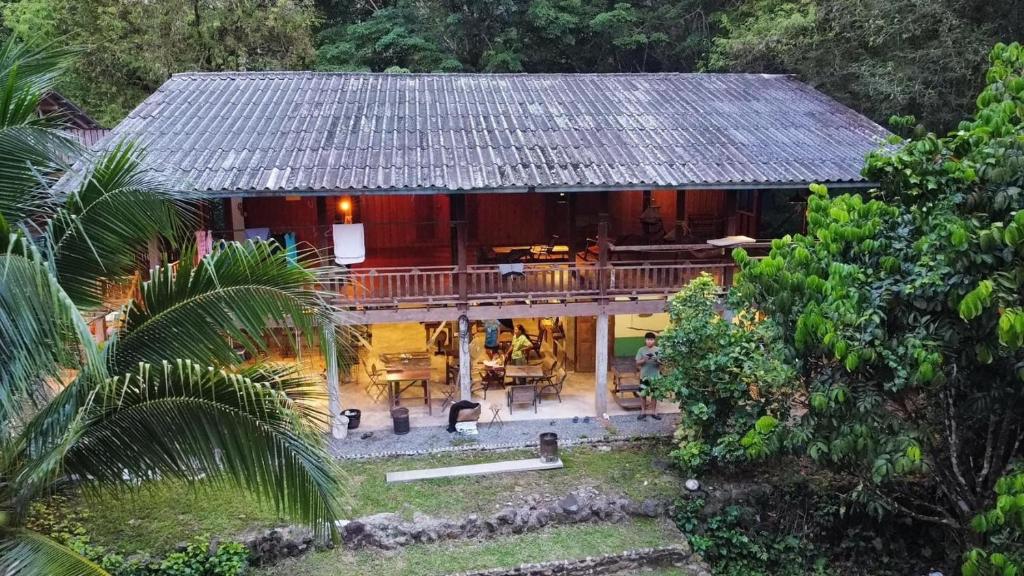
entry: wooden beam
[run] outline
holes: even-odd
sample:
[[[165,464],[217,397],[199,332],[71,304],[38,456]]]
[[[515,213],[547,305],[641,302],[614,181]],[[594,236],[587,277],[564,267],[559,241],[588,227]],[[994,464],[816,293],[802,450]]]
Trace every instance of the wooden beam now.
[[[609,314],[651,314],[665,312],[667,308],[667,297],[654,297],[636,300],[611,300],[602,304],[596,301],[564,303],[558,302],[537,302],[529,304],[483,305],[472,305],[463,311],[453,306],[367,310],[361,311],[343,311],[336,314],[335,320],[338,324],[349,325],[453,321],[457,320],[460,315],[464,314],[472,321],[511,318],[596,316],[603,311]]]
[[[602,419],[607,412],[608,385],[607,380],[609,365],[609,318],[607,312],[603,312],[597,315],[596,329],[595,393],[595,405],[596,415]]]
[[[405,482],[419,480],[491,474],[504,474],[516,472],[538,471],[564,468],[561,459],[551,462],[546,462],[537,457],[523,460],[507,461],[418,470],[390,472],[386,473],[386,483],[392,483]]]
[[[458,318],[459,338],[459,375],[460,399],[465,400],[472,400],[472,382],[470,348],[470,339],[471,337],[469,328],[470,322],[467,316],[464,314]]]

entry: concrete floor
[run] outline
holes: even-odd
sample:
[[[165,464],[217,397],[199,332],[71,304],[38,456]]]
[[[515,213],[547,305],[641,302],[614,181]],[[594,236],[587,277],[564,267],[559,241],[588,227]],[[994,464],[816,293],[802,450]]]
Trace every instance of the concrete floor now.
[[[595,377],[593,373],[580,373],[570,372],[564,386],[560,402],[553,396],[546,396],[538,406],[536,412],[529,406],[515,406],[510,413],[503,390],[494,387],[488,391],[485,398],[481,392],[474,393],[473,401],[482,403],[481,423],[488,423],[492,417],[491,406],[500,408],[500,418],[506,422],[525,420],[557,420],[576,417],[596,416],[595,399]],[[367,391],[369,380],[361,363],[351,368],[340,388],[343,408],[354,408],[362,410],[360,430],[376,430],[392,428],[392,421],[385,396],[375,400]],[[421,324],[387,324],[372,326],[372,350],[360,350],[360,356],[368,365],[381,364],[377,357],[382,353],[426,350],[426,334]],[[410,423],[412,427],[447,426],[447,409],[441,410],[443,396],[440,391],[444,378],[445,356],[432,356],[432,365],[434,378],[431,383],[433,400],[431,404],[433,415],[429,414],[422,400],[408,399],[402,401],[401,405],[410,409]],[[622,409],[609,395],[608,414],[612,416],[639,413]],[[677,413],[679,407],[669,402],[660,402],[658,408],[658,413]],[[535,321],[521,320],[529,332],[537,334]],[[305,362],[307,369],[322,370],[316,359],[310,359]],[[550,343],[542,345],[542,352],[550,358],[551,352]]]

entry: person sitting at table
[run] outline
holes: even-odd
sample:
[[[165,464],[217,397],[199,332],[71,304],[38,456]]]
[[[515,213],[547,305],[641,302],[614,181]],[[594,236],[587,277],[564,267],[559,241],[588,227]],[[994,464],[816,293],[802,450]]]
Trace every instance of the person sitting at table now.
[[[511,365],[527,365],[527,352],[533,348],[533,344],[527,335],[524,326],[520,324],[516,328],[515,335],[512,342],[510,353]],[[524,384],[526,379],[516,378],[516,384]]]
[[[469,349],[471,365],[476,372],[482,369],[484,361],[490,359],[490,353],[486,348],[485,342],[486,338],[485,334],[474,324],[470,341]]]

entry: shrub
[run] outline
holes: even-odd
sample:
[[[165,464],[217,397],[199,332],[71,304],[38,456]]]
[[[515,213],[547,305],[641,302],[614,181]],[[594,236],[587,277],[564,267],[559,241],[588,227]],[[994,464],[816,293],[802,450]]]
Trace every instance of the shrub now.
[[[174,552],[161,559],[144,552],[133,554],[128,557],[92,543],[83,523],[87,513],[68,505],[66,497],[55,495],[44,501],[34,502],[31,506],[27,526],[31,529],[46,535],[100,566],[112,576],[241,576],[247,572],[249,552],[243,544],[236,542],[223,542],[207,537],[196,537],[181,550]]]
[[[670,306],[671,326],[660,338],[661,353],[670,371],[651,387],[656,397],[674,396],[679,403],[683,415],[676,436],[678,447],[673,454],[678,464],[688,472],[698,472],[711,462],[729,463],[763,455],[774,441],[776,423],[787,418],[794,375],[778,351],[775,324],[743,310],[730,322],[718,314],[718,288],[710,276],[703,274],[681,290],[672,300]]]

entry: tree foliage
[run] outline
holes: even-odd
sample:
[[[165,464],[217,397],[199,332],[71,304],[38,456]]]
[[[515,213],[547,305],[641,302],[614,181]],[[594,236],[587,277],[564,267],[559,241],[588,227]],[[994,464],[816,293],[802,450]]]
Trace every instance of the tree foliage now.
[[[880,122],[890,114],[914,115],[935,130],[949,130],[971,110],[973,98],[982,85],[986,53],[996,41],[1018,39],[1023,31],[1020,6],[1015,3],[996,3],[979,0],[865,0],[749,0],[714,16],[719,29],[708,59],[709,68],[719,70],[799,74],[802,79]]]
[[[243,364],[236,345],[256,355],[268,349],[271,325],[300,328],[308,337],[332,322],[333,309],[309,288],[318,282],[314,271],[292,263],[280,247],[268,242],[226,243],[196,264],[188,247],[180,264],[158,266],[121,309],[125,317],[102,346],[90,335],[85,313],[103,303],[103,286],[124,282],[134,268],[139,248],[156,235],[181,236],[192,220],[192,205],[176,200],[168,187],[149,178],[142,169],[142,151],[126,142],[77,166],[54,188],[50,174],[62,156],[86,160],[83,152],[39,122],[34,103],[53,86],[66,63],[67,51],[24,47],[9,39],[0,49],[0,70],[6,95],[0,102],[0,321],[0,573],[16,576],[104,575],[104,569],[63,544],[25,527],[30,501],[64,482],[134,489],[151,478],[228,483],[253,492],[285,514],[308,523],[320,534],[336,534],[340,478],[322,443],[324,388],[286,365]]]
[[[779,444],[806,453],[819,464],[863,479],[861,499],[878,512],[891,511],[943,526],[964,540],[972,519],[989,504],[993,489],[1021,453],[1024,434],[1024,353],[1017,338],[1024,282],[1024,240],[1018,236],[1024,212],[1024,52],[1017,43],[993,48],[987,86],[977,99],[977,113],[946,138],[931,134],[883,148],[869,156],[864,175],[880,185],[867,193],[832,196],[816,185],[808,204],[808,234],[775,240],[769,257],[754,261],[740,249],[734,254],[743,271],[737,290],[746,303],[770,316],[781,327],[781,343],[795,357],[807,404],[800,420],[779,429]]]
[[[664,360],[670,370],[653,385],[654,395],[661,398],[672,396],[678,401],[682,410],[681,424],[675,436],[679,444],[674,454],[681,465],[689,472],[698,472],[709,462],[726,463],[745,459],[747,454],[761,454],[770,450],[764,443],[771,441],[778,422],[787,420],[793,389],[793,373],[778,347],[773,346],[778,334],[774,323],[743,311],[729,322],[720,314],[718,286],[709,275],[703,274],[680,291],[670,302],[670,327],[659,338]]]
[[[15,0],[6,3],[3,12],[4,24],[21,38],[44,44],[57,42],[83,47],[84,55],[75,61],[71,71],[59,85],[60,90],[105,124],[113,124],[158,87],[173,73],[188,71],[250,70],[304,68],[312,64],[315,55],[311,36],[318,17],[311,0],[165,0],[158,2],[139,2],[120,0]]]

